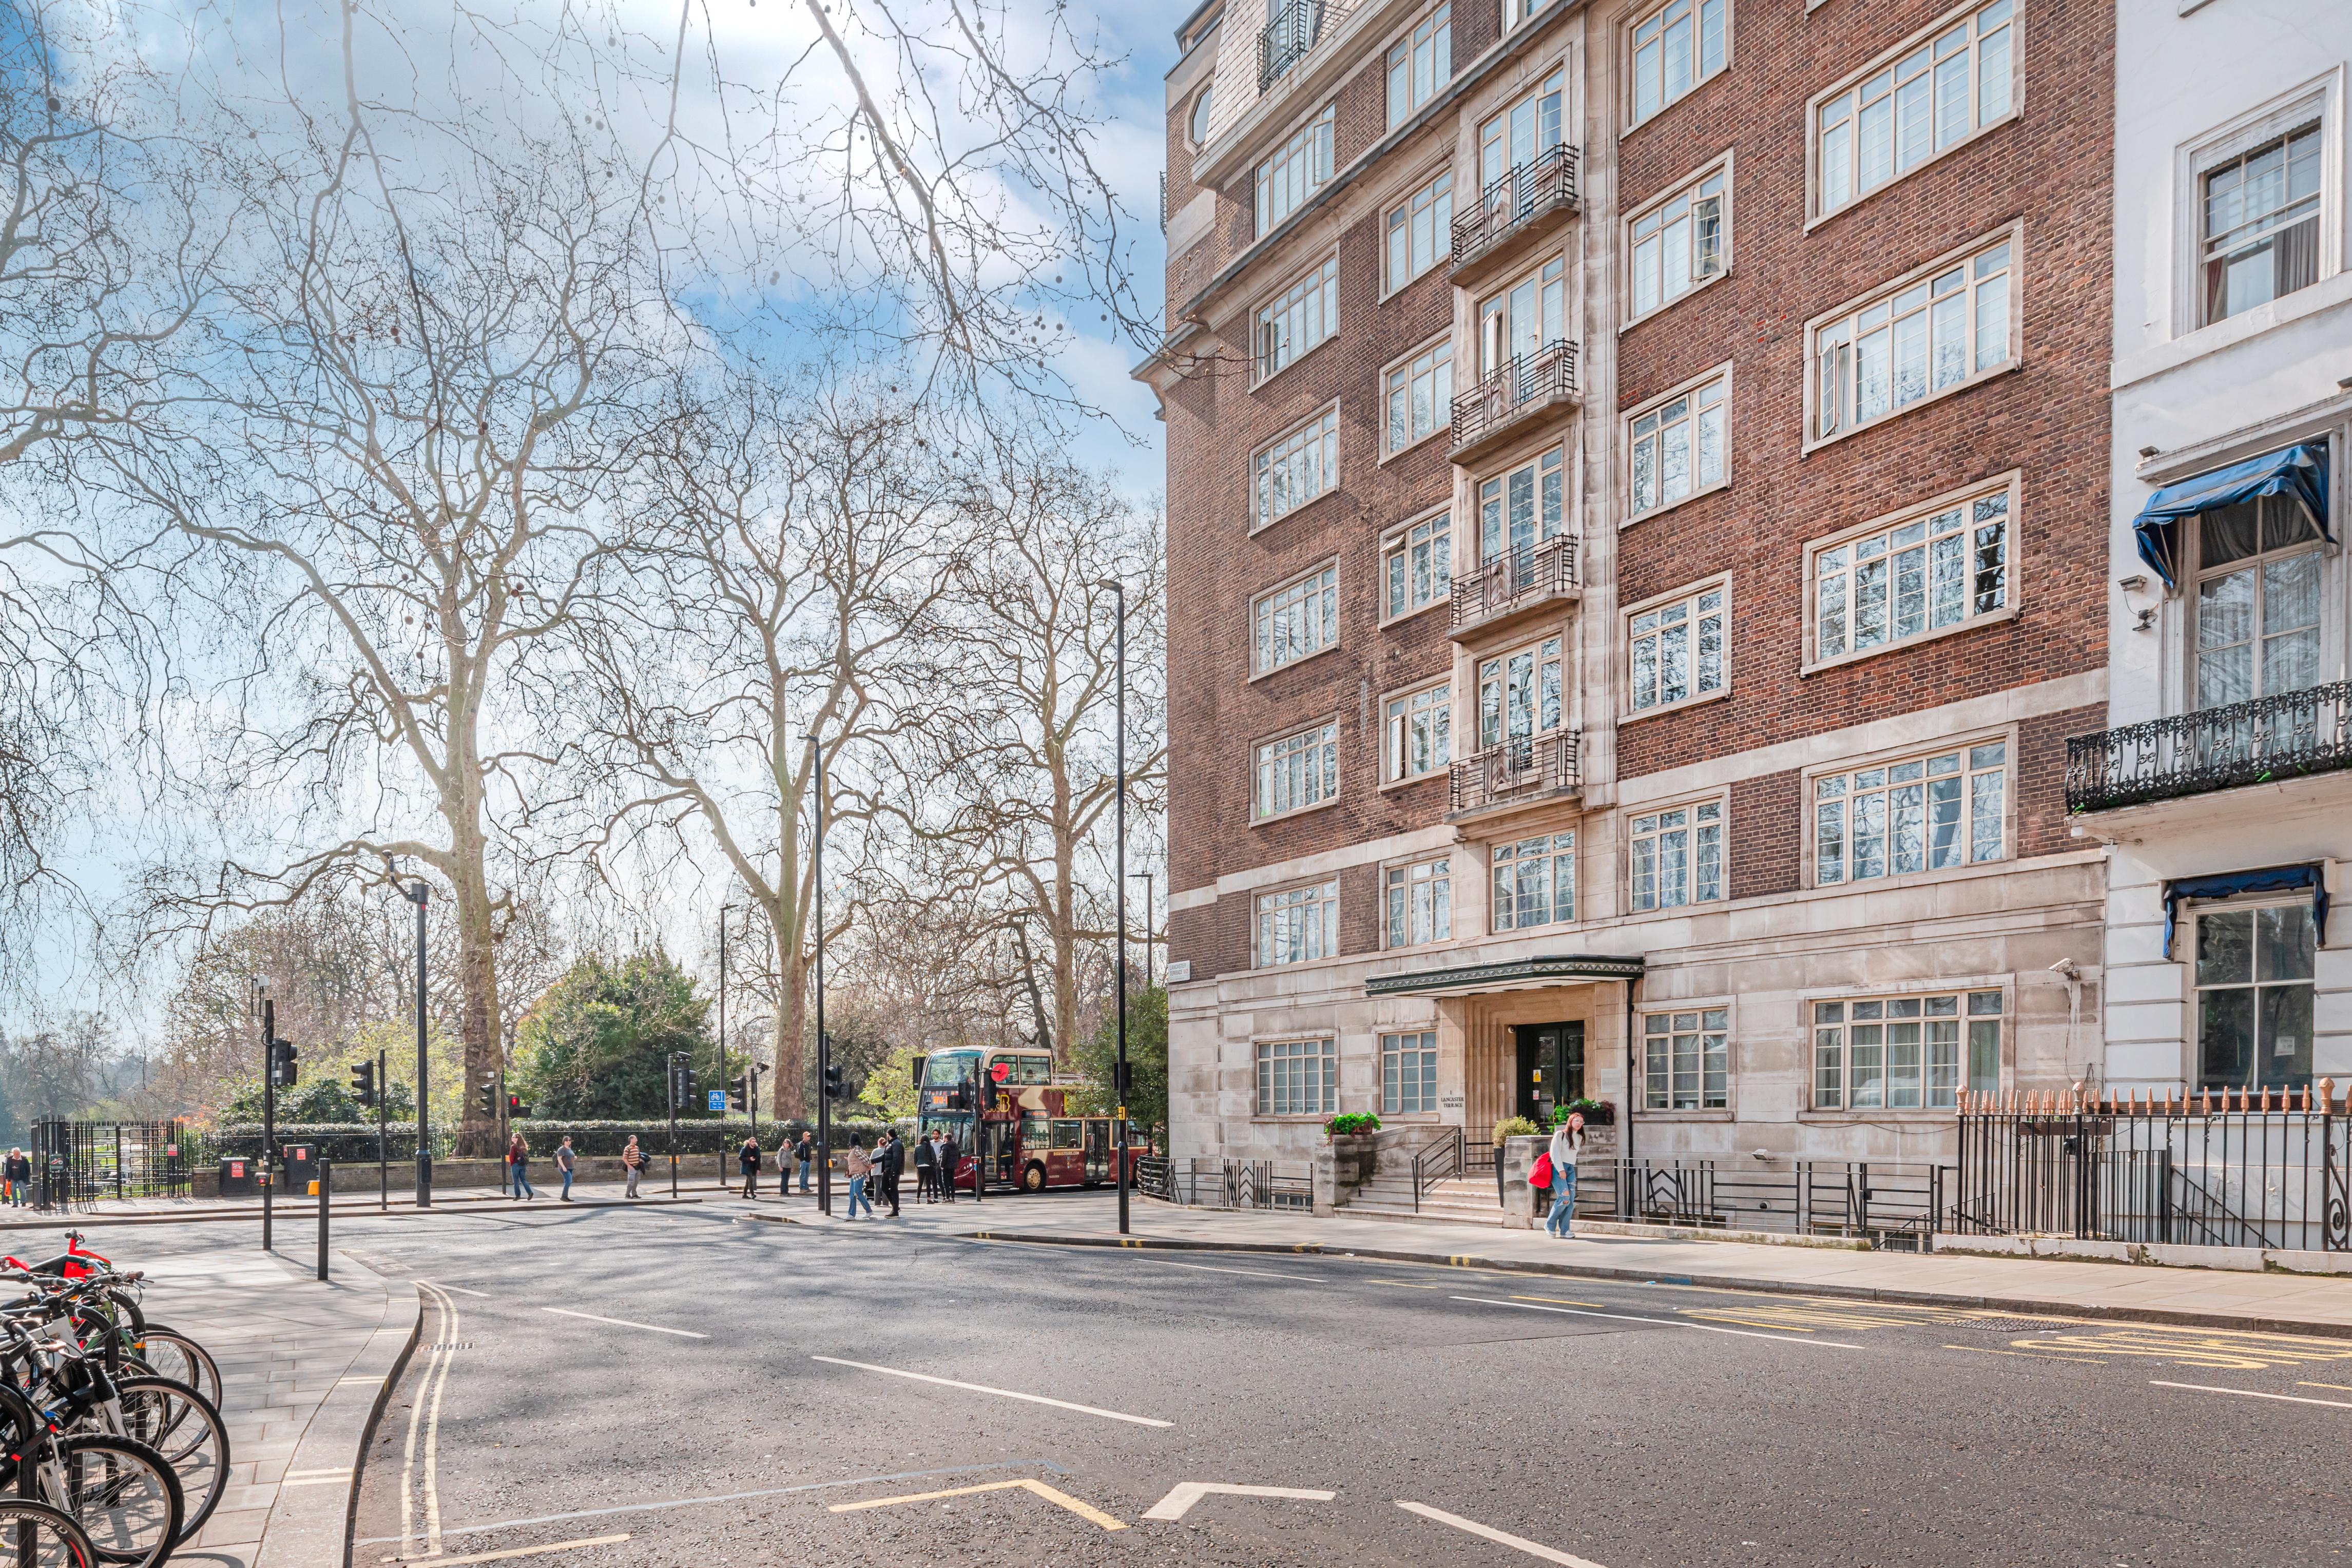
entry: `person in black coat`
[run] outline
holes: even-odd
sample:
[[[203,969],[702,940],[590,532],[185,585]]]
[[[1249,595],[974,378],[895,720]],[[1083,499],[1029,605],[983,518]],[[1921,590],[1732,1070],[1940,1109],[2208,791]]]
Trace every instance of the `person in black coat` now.
[[[939,1155],[939,1168],[942,1192],[942,1200],[951,1204],[956,1200],[956,1183],[960,1166],[961,1152],[959,1144],[950,1133],[945,1138]]]
[[[898,1217],[900,1201],[899,1184],[906,1162],[905,1145],[894,1131],[886,1134],[886,1141],[879,1151],[878,1166],[883,1194],[892,1217]]]
[[[918,1179],[918,1204],[937,1200],[937,1149],[929,1137],[919,1137],[915,1145],[914,1158]]]

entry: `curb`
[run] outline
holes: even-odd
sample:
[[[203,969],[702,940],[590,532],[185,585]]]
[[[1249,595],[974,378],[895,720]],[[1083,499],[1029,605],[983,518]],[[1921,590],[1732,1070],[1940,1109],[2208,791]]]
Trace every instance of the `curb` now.
[[[79,1229],[113,1227],[259,1221],[261,1210],[205,1211],[184,1214],[102,1215],[15,1223],[0,1223],[0,1228],[15,1231]],[[466,1207],[449,1207],[437,1197],[435,1207],[422,1211],[411,1206],[381,1209],[373,1205],[331,1206],[330,1214],[334,1220],[372,1218],[418,1219],[446,1214],[462,1218],[486,1211],[507,1199],[448,1199],[447,1204],[465,1204]],[[704,1198],[681,1197],[604,1199],[574,1199],[568,1207],[572,1209],[664,1207],[701,1204]],[[306,1197],[275,1211],[276,1224],[316,1222],[316,1204]]]
[[[422,1333],[422,1298],[414,1281],[385,1280],[386,1300],[380,1323],[311,1416],[288,1461],[287,1474],[329,1478],[342,1471],[343,1483],[292,1488],[281,1483],[255,1554],[254,1568],[348,1568],[351,1535],[367,1445],[390,1394]],[[343,1269],[363,1268],[347,1254],[336,1254]]]
[[[2087,1304],[2028,1298],[1998,1297],[1828,1283],[1809,1283],[1721,1274],[1673,1274],[1599,1265],[1539,1263],[1468,1254],[1451,1255],[1396,1249],[1174,1239],[982,1231],[964,1234],[966,1239],[1071,1247],[1351,1257],[1522,1274],[1690,1286],[1918,1305],[1952,1306],[2023,1315],[2144,1322],[2170,1326],[2304,1335],[2352,1341],[2352,1323],[2116,1304]]]

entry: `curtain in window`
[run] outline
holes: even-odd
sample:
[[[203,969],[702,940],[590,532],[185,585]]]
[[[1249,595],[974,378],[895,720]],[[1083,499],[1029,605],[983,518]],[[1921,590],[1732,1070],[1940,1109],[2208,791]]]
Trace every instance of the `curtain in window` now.
[[[2134,523],[2139,556],[2170,586],[2179,583],[2178,525],[2184,518],[2268,496],[2289,497],[2302,503],[2328,541],[2336,540],[2328,508],[2328,450],[2326,441],[2312,441],[2242,462],[2158,490],[2145,505]]]

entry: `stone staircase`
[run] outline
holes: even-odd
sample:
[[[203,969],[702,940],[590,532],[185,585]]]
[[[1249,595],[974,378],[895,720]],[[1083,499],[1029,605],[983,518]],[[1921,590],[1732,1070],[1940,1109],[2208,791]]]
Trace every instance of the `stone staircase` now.
[[[1381,1171],[1359,1188],[1337,1212],[1350,1218],[1376,1218],[1478,1224],[1502,1228],[1504,1218],[1492,1176],[1486,1172],[1442,1181],[1422,1196],[1417,1214],[1414,1204],[1412,1178],[1408,1171]]]

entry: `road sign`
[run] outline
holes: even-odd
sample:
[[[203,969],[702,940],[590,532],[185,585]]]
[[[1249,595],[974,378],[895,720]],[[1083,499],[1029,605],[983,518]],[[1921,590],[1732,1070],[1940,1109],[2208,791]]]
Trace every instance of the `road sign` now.
[[[722,1090],[709,1091],[707,1096],[708,1109],[714,1112],[724,1112],[726,1108],[726,1092]]]

